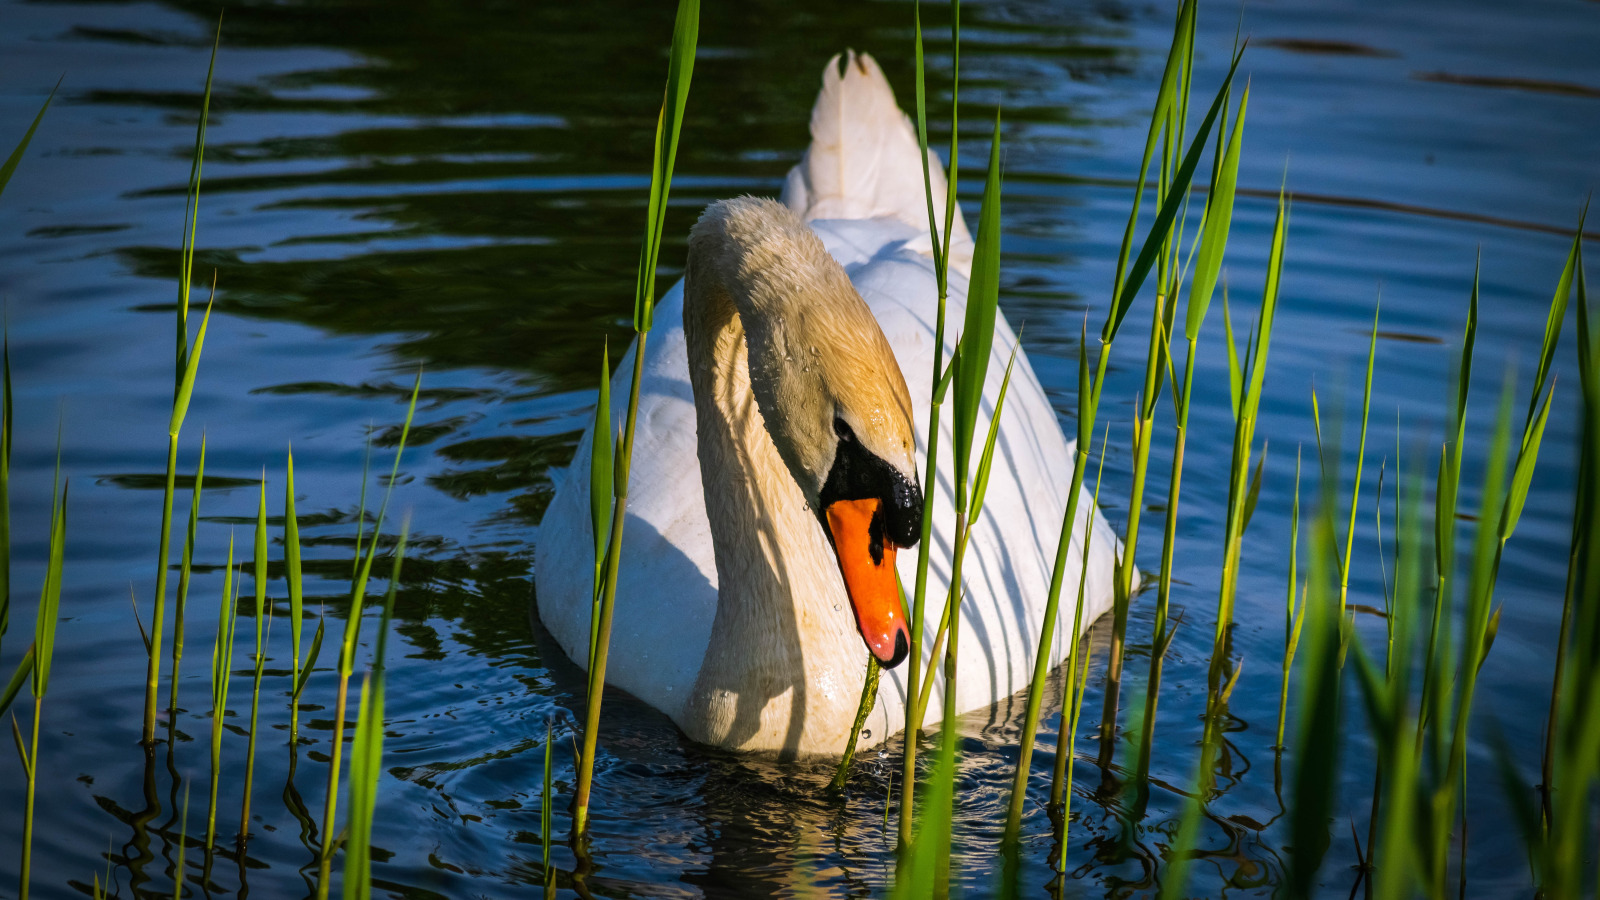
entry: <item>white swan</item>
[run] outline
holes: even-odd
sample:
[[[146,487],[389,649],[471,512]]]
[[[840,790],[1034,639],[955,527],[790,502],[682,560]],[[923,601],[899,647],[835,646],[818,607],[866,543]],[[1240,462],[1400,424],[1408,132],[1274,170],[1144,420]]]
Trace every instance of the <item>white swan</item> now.
[[[667,714],[691,739],[728,748],[812,755],[841,753],[855,714],[869,648],[885,662],[898,662],[905,637],[887,571],[894,564],[909,591],[917,557],[902,534],[920,519],[920,482],[931,383],[936,295],[918,144],[881,71],[868,55],[831,59],[811,119],[812,145],[788,177],[780,204],[748,197],[712,205],[692,232],[686,277],[659,304],[645,362],[607,680]],[[1002,419],[987,500],[967,551],[956,708],[963,712],[986,707],[1025,687],[1031,674],[1072,464],[1072,449],[1025,356],[1019,355]],[[587,477],[592,433],[587,433],[541,524],[536,556],[538,614],[572,659],[583,665],[587,657],[593,568]],[[1080,501],[1052,665],[1067,647],[1086,519],[1097,528],[1088,573],[1084,626],[1110,607],[1117,540],[1086,494]],[[937,480],[924,655],[943,607],[954,523],[949,414],[945,414]],[[861,744],[876,744],[904,727],[904,668],[887,671]],[[964,310],[972,241],[957,215],[944,358],[949,359]],[[982,411],[991,413],[1015,335],[999,317]],[[618,364],[611,395],[625,398],[632,369],[632,351]],[[940,219],[945,188],[942,168],[930,154]],[[937,725],[942,704],[936,687],[926,724]]]

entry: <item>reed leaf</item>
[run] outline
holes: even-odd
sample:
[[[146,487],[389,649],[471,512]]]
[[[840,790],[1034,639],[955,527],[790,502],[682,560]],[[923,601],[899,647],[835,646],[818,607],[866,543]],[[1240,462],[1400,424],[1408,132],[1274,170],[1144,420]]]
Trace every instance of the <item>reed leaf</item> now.
[[[258,732],[261,683],[264,671],[265,657],[264,625],[267,615],[268,541],[266,506],[266,475],[263,469],[260,487],[254,538],[253,580],[254,592],[254,637],[252,698],[239,836],[241,847],[248,839],[256,743]]]
[[[349,682],[352,673],[365,602],[367,585],[376,557],[382,530],[415,414],[422,377],[419,369],[409,398],[383,500],[380,504],[371,539],[362,555],[358,536],[358,553],[350,595],[349,608],[338,661],[339,681],[335,702],[334,731],[330,751],[330,763],[323,824],[323,838],[319,861],[318,900],[325,900],[329,891],[329,878],[335,835],[333,827],[336,820],[338,790]],[[318,631],[313,640],[312,655],[319,649],[322,630],[320,621]],[[380,646],[386,638],[380,633]]]
[[[0,640],[9,629],[11,594],[10,559],[10,467],[13,431],[13,414],[14,408],[9,350],[9,338],[7,333],[0,344]],[[4,709],[4,704],[0,704],[0,714]]]
[[[284,554],[284,576],[290,604],[291,665],[290,744],[298,744],[298,723],[299,699],[305,683],[305,677],[311,671],[320,649],[323,627],[320,619],[310,655],[302,662],[301,650],[304,610],[302,557],[296,506],[293,453],[291,444],[287,453],[283,532]]]
[[[990,358],[999,300],[1001,191],[1000,172],[1000,112],[996,109],[984,192],[981,207],[961,342],[962,349],[952,385],[953,444],[956,500],[959,512],[969,510],[967,491],[972,445]]]
[[[1573,284],[1575,273],[1580,263],[1583,233],[1587,212],[1587,204],[1580,216],[1573,241],[1562,270],[1547,316],[1534,383],[1534,392],[1530,401],[1524,428],[1525,433],[1531,428],[1540,394],[1543,390],[1552,365]]]
[[[178,706],[178,690],[182,658],[185,649],[187,600],[190,588],[193,561],[204,481],[207,441],[203,433],[194,479],[189,515],[180,559],[179,578],[174,605],[174,614],[171,677],[169,689],[169,714],[175,722]]]
[[[0,164],[0,194],[2,194],[10,179],[14,173],[35,134],[59,87],[60,81],[49,95],[20,141],[3,164]]]
[[[1229,233],[1235,197],[1244,123],[1248,107],[1250,88],[1247,84],[1233,123],[1233,132],[1227,143],[1221,166],[1215,175],[1213,187],[1207,198],[1186,315],[1185,334],[1190,341],[1197,340],[1221,271],[1221,266]]]
[[[948,289],[949,248],[954,221],[958,175],[959,143],[960,0],[951,1],[952,88],[945,214],[942,233],[936,211],[931,174],[932,157],[928,149],[925,72],[919,0],[913,3],[916,72],[916,122],[937,290],[931,400],[925,444],[925,486],[935,485],[937,477],[942,405],[957,367],[954,357],[947,366],[944,359]],[[901,779],[901,812],[897,839],[897,862],[904,863],[912,841],[917,752],[927,687],[932,683],[931,672],[923,672],[924,624],[931,545],[934,502],[937,492],[930,489],[924,491],[924,505],[910,612],[911,634],[906,680],[906,710]],[[929,655],[930,668],[937,649]],[[959,341],[954,354],[960,357]]]
[[[220,17],[209,63],[187,190],[175,324],[176,333],[173,413],[168,421],[168,449],[161,523],[158,540],[158,563],[148,650],[142,743],[148,747],[154,744],[158,686],[163,638],[179,433],[192,394],[198,366],[198,352],[191,367],[187,321],[190,299],[194,250],[197,232],[199,195],[210,100],[217,53],[220,43]],[[208,301],[206,317],[208,322],[211,306]]]
[[[39,758],[39,742],[43,704],[49,685],[59,613],[67,519],[69,483],[63,483],[60,474],[60,440],[58,431],[58,440],[55,478],[52,487],[52,512],[45,578],[36,614],[34,641],[30,648],[32,663],[30,677],[33,699],[31,739],[25,753],[20,731],[13,716],[13,734],[22,757],[27,783],[23,816],[22,856],[19,878],[19,900],[28,900],[31,884],[31,851]]]
[[[553,801],[552,778],[552,723],[547,720],[547,732],[544,744],[543,773],[540,814],[542,851],[541,856],[542,867],[547,886],[551,877],[551,865],[550,861],[552,837]]]
[[[234,539],[230,536],[216,636],[213,645],[211,661],[212,720],[211,725],[211,772],[209,782],[208,820],[205,845],[208,849],[214,846],[216,810],[221,764],[221,742],[230,682],[231,667],[237,619],[237,590],[234,577]]]
[[[30,643],[8,682],[4,690],[0,695],[0,715],[4,714],[18,695],[24,685],[31,684],[35,655],[35,646]]]
[[[652,326],[655,291],[656,269],[681,128],[692,76],[697,45],[699,22],[699,0],[680,0],[675,23],[663,102],[657,124],[651,176],[646,241],[642,247],[635,296],[634,328],[641,334],[648,332]]]
[[[667,199],[674,167],[683,110],[687,100],[698,36],[699,0],[680,0],[669,59],[667,84],[656,133],[656,152],[653,156],[648,221],[640,256],[640,267],[636,287],[634,325],[637,336],[627,409],[623,420],[621,441],[615,459],[610,537],[599,606],[599,627],[595,632],[593,664],[590,669],[582,748],[578,761],[578,782],[574,805],[574,835],[586,834],[594,763],[621,552],[641,380],[654,301],[654,282]]]
[[[379,781],[382,774],[386,680],[386,649],[409,529],[409,524],[403,526],[393,554],[393,566],[385,595],[372,667],[365,679],[358,711],[358,719],[352,744],[349,785],[350,801],[346,830],[343,893],[344,900],[369,900],[372,892],[371,847]]]
[[[610,372],[608,346],[604,344],[597,402],[592,429],[593,439],[590,462],[590,502],[591,524],[594,541],[594,581],[586,672],[593,672],[599,622],[599,609],[603,587],[606,548],[609,540],[613,493],[613,440],[610,406]]]
[[[1186,198],[1194,171],[1209,139],[1210,133],[1226,97],[1243,52],[1243,47],[1234,57],[1228,73],[1173,179],[1171,187],[1158,213],[1138,256],[1119,285],[1115,300],[1101,335],[1101,343],[1109,343],[1115,336],[1168,236],[1176,216]]]
[[[1282,679],[1279,703],[1275,747],[1280,753],[1284,748],[1284,740],[1287,706],[1293,660],[1298,644],[1301,628],[1304,622],[1304,601],[1296,610],[1295,595],[1297,580],[1300,508],[1301,454],[1297,450],[1295,483],[1291,510],[1285,629],[1285,645],[1282,668]]]

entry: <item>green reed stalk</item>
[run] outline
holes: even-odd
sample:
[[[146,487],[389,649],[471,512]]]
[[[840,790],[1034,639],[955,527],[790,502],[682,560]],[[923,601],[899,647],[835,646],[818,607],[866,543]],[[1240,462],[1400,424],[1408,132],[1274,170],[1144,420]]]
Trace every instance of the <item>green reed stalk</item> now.
[[[1444,884],[1448,859],[1449,823],[1458,805],[1465,816],[1465,770],[1469,720],[1479,672],[1497,633],[1501,610],[1493,608],[1493,594],[1505,546],[1513,534],[1526,502],[1556,388],[1551,383],[1551,366],[1575,278],[1580,267],[1582,219],[1552,299],[1530,402],[1514,458],[1509,451],[1511,387],[1509,378],[1491,453],[1491,460],[1482,498],[1462,632],[1463,651],[1457,665],[1454,716],[1446,772],[1434,799],[1436,816],[1430,867],[1434,885]],[[1512,459],[1509,484],[1505,482],[1506,459]]]
[[[3,383],[0,387],[0,640],[8,630],[11,598],[10,579],[10,462],[12,444],[13,406],[11,372],[9,357],[9,341],[6,335],[0,354],[0,363],[3,367]]]
[[[543,773],[540,814],[542,851],[541,856],[542,869],[547,888],[551,886],[552,876],[550,858],[551,847],[553,810],[552,805],[553,794],[552,785],[552,742],[553,726],[547,719],[547,733],[544,746]]]
[[[1541,830],[1533,813],[1523,816],[1536,853],[1538,883],[1547,897],[1579,896],[1586,881],[1593,886],[1593,876],[1586,872],[1588,854],[1595,836],[1592,814],[1593,787],[1600,778],[1600,609],[1593,602],[1576,604],[1562,657],[1572,657],[1560,665],[1563,681],[1556,692],[1560,706],[1555,723],[1555,751],[1550,754],[1546,824]],[[1583,412],[1578,487],[1574,510],[1573,546],[1569,558],[1569,583],[1575,596],[1581,598],[1600,596],[1600,470],[1600,373],[1594,361],[1600,353],[1600,332],[1592,331],[1580,246],[1576,259],[1578,354]]]
[[[1057,843],[1060,849],[1056,862],[1056,873],[1065,873],[1072,782],[1075,759],[1076,738],[1093,650],[1092,643],[1088,645],[1086,657],[1080,659],[1079,652],[1088,574],[1088,562],[1092,548],[1093,528],[1091,519],[1086,522],[1083,537],[1083,563],[1081,567],[1070,642],[1069,656],[1064,677],[1061,718],[1052,778],[1049,809],[1057,820]],[[1109,424],[1103,437],[1093,500],[1097,508],[1108,444]]]
[[[240,824],[239,839],[241,848],[248,840],[256,743],[259,720],[259,704],[265,659],[264,622],[267,614],[268,542],[266,511],[266,473],[263,469],[254,538],[254,609],[255,639],[253,659],[254,666],[250,724]]]
[[[331,861],[336,837],[333,827],[336,821],[338,790],[348,697],[348,684],[353,671],[366,596],[366,588],[376,556],[384,522],[415,413],[422,376],[419,369],[411,394],[389,477],[370,540],[366,543],[364,555],[358,555],[350,595],[350,604],[339,656],[339,681],[335,705],[334,728],[330,751],[329,778],[325,802],[322,841],[319,862],[318,897],[323,900],[328,896]],[[358,535],[358,554],[362,546]]]
[[[1113,293],[1113,301],[1100,335],[1098,360],[1092,381],[1088,374],[1086,329],[1080,344],[1077,447],[1034,665],[1004,838],[1007,845],[1018,841],[1033,746],[1038,730],[1045,679],[1048,671],[1067,559],[1071,549],[1071,537],[1088,462],[1087,450],[1095,423],[1112,344],[1130,307],[1149,273],[1182,202],[1241,58],[1236,53],[1230,70],[1178,170],[1141,249],[1130,268],[1127,264],[1148,170],[1169,104],[1174,102],[1177,67],[1182,63],[1176,39],[1158,97],[1135,193],[1135,204],[1125,231]]]
[[[1218,128],[1219,143],[1201,226],[1185,320],[1186,351],[1182,386],[1172,375],[1175,432],[1165,516],[1160,573],[1137,767],[1136,784],[1147,784],[1164,658],[1175,634],[1176,625],[1168,626],[1176,531],[1191,404],[1197,344],[1220,274],[1231,224],[1244,126],[1249,100],[1248,84],[1234,118],[1232,133],[1224,146],[1221,142],[1227,128]],[[1162,356],[1171,364],[1170,338],[1172,327],[1169,321],[1162,330]],[[1130,550],[1124,558],[1133,558]]]
[[[319,655],[325,632],[325,617],[320,617],[306,657],[302,660],[300,652],[304,610],[302,559],[295,496],[294,467],[292,447],[288,451],[284,508],[285,579],[290,601],[291,664],[290,727],[290,745],[294,746],[299,744],[298,719],[300,698]]]
[[[1300,506],[1301,453],[1297,450],[1295,483],[1292,507],[1286,600],[1285,637],[1276,737],[1274,747],[1280,754],[1285,748],[1284,739],[1287,707],[1293,661],[1298,645],[1305,615],[1304,587],[1300,606],[1296,607],[1295,594],[1297,580]]]
[[[1449,636],[1445,626],[1445,613],[1451,606],[1451,589],[1454,583],[1456,526],[1456,512],[1462,460],[1465,444],[1466,412],[1476,334],[1481,256],[1475,270],[1451,410],[1451,439],[1442,446],[1436,478],[1434,524],[1435,599],[1423,666],[1423,680],[1414,751],[1419,756],[1423,753],[1425,735],[1434,735],[1432,759],[1436,767],[1443,768],[1439,736],[1447,725],[1443,718],[1447,713],[1443,698],[1443,679],[1435,676],[1450,668],[1442,658]]]
[[[838,792],[844,788],[859,738],[868,717],[875,706],[881,674],[881,667],[875,656],[869,652],[866,667],[866,673],[856,715],[844,749],[828,787],[829,792]]]
[[[1430,883],[1438,891],[1446,885],[1451,824],[1456,806],[1456,789],[1463,775],[1465,740],[1471,703],[1471,694],[1482,659],[1487,652],[1490,596],[1487,590],[1488,559],[1494,552],[1496,525],[1490,511],[1500,506],[1505,495],[1505,470],[1509,455],[1510,423],[1514,383],[1508,371],[1482,490],[1471,577],[1462,627],[1462,653],[1456,678],[1455,718],[1448,767],[1438,782],[1433,802],[1435,816],[1427,862]]]
[[[943,616],[948,625],[943,665],[944,670],[941,754],[953,760],[955,754],[960,617],[963,594],[963,564],[973,525],[981,511],[1001,410],[998,405],[991,416],[989,434],[979,467],[974,473],[972,450],[991,353],[998,310],[1001,234],[1000,113],[997,107],[994,123],[960,346],[951,363],[952,439],[956,525],[950,579]],[[948,884],[950,861],[948,851],[941,856],[935,870],[936,884]],[[933,807],[926,812],[946,822],[945,830],[952,812],[948,807]]]
[[[234,575],[234,543],[231,534],[216,633],[212,651],[211,670],[212,715],[210,744],[211,764],[206,838],[204,843],[209,853],[214,844],[217,796],[219,787],[223,727],[230,681],[230,671],[237,620],[237,597]]]
[[[691,82],[699,28],[699,0],[680,0],[674,28],[664,99],[657,124],[652,165],[647,224],[636,281],[634,327],[637,336],[632,376],[621,444],[616,454],[611,524],[599,613],[600,621],[593,643],[596,651],[590,668],[582,748],[578,761],[578,782],[574,804],[574,832],[578,837],[586,834],[601,710],[628,498],[632,453],[642,372],[655,301],[655,281],[666,211],[684,111]]]
[[[39,741],[43,704],[49,685],[59,613],[66,526],[69,483],[63,483],[60,474],[59,434],[55,480],[52,485],[52,512],[46,573],[36,617],[34,640],[30,651],[33,661],[31,668],[31,691],[34,699],[31,738],[25,751],[16,719],[12,718],[13,732],[27,781],[24,810],[19,887],[19,900],[28,900],[31,884],[31,851],[39,758]]]
[[[915,786],[915,765],[925,706],[923,683],[932,684],[931,671],[924,676],[922,658],[927,587],[931,544],[942,404],[954,366],[946,370],[943,355],[945,337],[949,252],[955,212],[958,171],[958,126],[960,51],[960,0],[951,0],[952,71],[949,162],[947,168],[945,213],[942,233],[937,219],[928,149],[924,52],[919,0],[914,1],[916,127],[922,164],[938,298],[936,312],[932,389],[925,456],[924,503],[911,613],[911,643],[909,655],[901,781],[901,809],[897,843],[902,859],[911,848]]]
[[[9,629],[11,596],[10,579],[10,468],[13,420],[13,403],[8,334],[3,342],[3,391],[0,395],[0,640]],[[2,194],[32,139],[59,86],[58,82],[14,150],[0,167],[0,194]],[[21,678],[26,677],[21,665],[0,703],[0,714],[7,708],[21,686]],[[32,649],[25,655],[24,662],[31,672],[32,654]]]
[[[181,553],[180,571],[174,607],[172,658],[169,691],[169,716],[174,722],[178,713],[178,691],[181,663],[185,645],[186,625],[186,610],[192,570],[193,551],[195,546],[200,504],[203,488],[206,451],[206,438],[203,434],[193,487],[190,512]]]
[[[1355,528],[1358,512],[1369,419],[1375,361],[1376,341],[1381,303],[1375,305],[1372,329],[1370,334],[1363,393],[1362,414],[1356,463],[1356,468],[1349,513],[1349,521],[1346,527],[1343,556],[1335,558],[1339,580],[1340,612],[1344,616],[1347,601],[1350,567],[1352,560]],[[1328,460],[1322,451],[1323,445],[1319,406],[1313,386],[1312,397],[1314,430],[1319,452],[1319,464],[1326,474]]]
[[[215,61],[220,41],[220,20],[210,59],[188,183],[184,233],[182,241],[176,328],[177,334],[174,403],[168,426],[168,449],[161,529],[159,535],[158,566],[149,647],[142,742],[148,747],[154,744],[158,686],[170,549],[172,511],[175,489],[178,440],[193,390],[214,296],[215,284],[192,349],[189,345],[187,325],[191,290],[200,183]]]
[[[1258,499],[1265,458],[1265,448],[1251,475],[1254,439],[1280,290],[1289,208],[1284,192],[1280,191],[1274,225],[1268,269],[1257,321],[1251,337],[1247,340],[1245,360],[1239,361],[1225,293],[1224,320],[1228,350],[1230,393],[1235,424],[1226,515],[1224,554],[1211,665],[1207,682],[1213,695],[1220,688],[1230,656],[1229,647],[1243,539]]]
[[[4,340],[3,361],[3,395],[0,399],[0,639],[8,632],[11,597],[10,584],[10,466],[12,440],[13,408],[9,354],[9,337]],[[21,140],[4,163],[0,165],[0,194],[2,194],[34,135],[55,94],[54,88]]]
[[[591,449],[590,494],[591,521],[594,544],[595,571],[591,613],[591,623],[586,671],[592,674],[598,641],[599,615],[604,582],[605,555],[611,520],[611,503],[613,491],[613,438],[610,407],[610,371],[608,343],[603,348],[598,398],[593,421],[593,444]]]
[[[1368,867],[1375,873],[1367,876],[1369,896],[1408,897],[1416,887],[1420,861],[1415,854],[1416,837],[1424,830],[1417,818],[1419,773],[1410,735],[1415,727],[1411,704],[1412,655],[1423,586],[1421,495],[1414,477],[1404,515],[1397,515],[1395,588],[1389,610],[1386,661],[1381,673],[1371,661],[1358,635],[1353,634],[1356,664],[1370,727],[1378,746],[1373,809],[1368,844]]]
[[[1114,735],[1119,704],[1127,619],[1137,567],[1137,549],[1154,419],[1163,383],[1163,370],[1170,367],[1168,342],[1164,337],[1171,333],[1177,286],[1176,272],[1181,240],[1177,233],[1181,217],[1169,224],[1158,251],[1156,294],[1154,298],[1144,378],[1138,397],[1132,444],[1133,474],[1122,552],[1117,557],[1113,585],[1112,631],[1102,712],[1102,735]],[[1156,197],[1158,205],[1167,199],[1168,179],[1180,162],[1192,81],[1193,49],[1197,3],[1192,0],[1179,4],[1173,48],[1179,53],[1173,101],[1166,106]],[[1109,767],[1116,741],[1108,737],[1100,742],[1100,765]]]
[[[1554,782],[1554,764],[1563,681],[1566,676],[1567,649],[1574,620],[1574,607],[1580,595],[1577,590],[1581,567],[1578,558],[1586,546],[1586,530],[1593,527],[1593,520],[1585,520],[1583,514],[1596,512],[1584,508],[1583,503],[1587,488],[1584,479],[1590,476],[1595,463],[1587,458],[1592,448],[1586,437],[1580,437],[1579,478],[1576,493],[1579,505],[1575,509],[1561,623],[1559,629],[1554,673],[1541,762],[1541,817],[1544,831],[1548,833],[1553,814],[1549,788]],[[1576,239],[1574,263],[1577,301],[1576,318],[1577,322],[1580,388],[1586,404],[1591,390],[1590,370],[1593,366],[1589,336],[1590,327],[1581,238]],[[1586,418],[1584,428],[1593,427]],[[1582,235],[1582,218],[1577,232]]]
[[[1289,823],[1289,843],[1296,849],[1289,863],[1285,893],[1289,898],[1306,898],[1312,894],[1316,875],[1330,842],[1328,826],[1332,816],[1334,786],[1338,778],[1341,707],[1341,668],[1339,662],[1342,626],[1335,597],[1330,590],[1330,577],[1336,569],[1336,528],[1333,517],[1337,504],[1337,481],[1325,476],[1322,481],[1320,507],[1312,526],[1307,586],[1302,605],[1306,626],[1300,693],[1297,709],[1299,714],[1295,767]]]
[[[382,774],[386,680],[386,649],[409,529],[408,521],[402,529],[393,554],[393,566],[385,595],[372,667],[366,676],[359,705],[357,727],[352,745],[349,786],[350,802],[346,830],[343,896],[346,900],[369,900],[372,892],[371,865],[371,845],[379,780]]]

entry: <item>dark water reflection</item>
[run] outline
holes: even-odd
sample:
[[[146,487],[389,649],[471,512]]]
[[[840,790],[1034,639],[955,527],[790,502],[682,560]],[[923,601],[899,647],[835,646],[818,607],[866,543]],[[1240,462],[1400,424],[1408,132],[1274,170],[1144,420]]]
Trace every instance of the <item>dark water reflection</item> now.
[[[148,770],[136,744],[143,663],[127,589],[149,614],[183,182],[216,6],[190,3],[8,3],[0,7],[0,132],[16,134],[63,70],[63,91],[0,206],[0,293],[7,301],[18,397],[14,517],[19,605],[0,651],[5,672],[24,646],[40,570],[57,412],[74,489],[65,617],[42,749],[36,896],[75,896],[110,859],[123,894],[170,895],[183,784],[193,785],[187,873],[200,891],[206,752],[205,671],[227,538],[247,535],[263,465],[277,506],[286,445],[294,444],[313,608],[341,628],[366,437],[385,466],[415,368],[426,370],[424,395],[396,499],[413,513],[412,555],[400,590],[375,878],[384,890],[413,897],[522,896],[541,883],[539,813],[545,723],[555,720],[557,790],[570,794],[575,671],[529,624],[531,552],[541,514],[589,412],[601,339],[623,344],[671,4],[404,3],[228,5],[200,223],[200,267],[219,272],[218,308],[181,458],[190,468],[206,429],[209,471],[179,719]],[[1310,439],[1308,386],[1339,402],[1357,382],[1375,295],[1385,298],[1367,489],[1384,457],[1424,455],[1436,436],[1476,248],[1485,259],[1477,423],[1508,364],[1527,376],[1571,220],[1600,175],[1598,5],[1571,0],[1517,5],[1420,2],[1352,12],[1330,2],[1245,9],[1253,99],[1229,274],[1237,314],[1257,299],[1275,190],[1287,164],[1295,205],[1284,299],[1260,431],[1272,442],[1260,511],[1247,541],[1234,646],[1245,662],[1193,888],[1206,896],[1270,894],[1289,860],[1273,740],[1292,447]],[[968,3],[964,24],[964,133],[978,135],[993,103],[1005,104],[1008,178],[1004,302],[1059,410],[1074,408],[1076,335],[1085,310],[1098,322],[1169,22],[1163,6],[1016,2]],[[780,765],[690,747],[662,717],[621,695],[608,699],[588,891],[607,897],[881,894],[891,857],[882,815],[894,760],[869,754],[842,804],[824,797],[825,766]],[[662,260],[675,278],[688,226],[705,202],[743,192],[772,193],[800,150],[822,60],[848,45],[875,53],[904,98],[910,89],[910,8],[903,3],[709,4]],[[1068,893],[1151,894],[1195,763],[1231,433],[1219,327],[1204,337],[1173,601],[1188,615],[1166,667],[1148,809],[1132,822],[1133,796],[1106,795],[1088,759],[1077,766]],[[1532,495],[1500,580],[1506,613],[1478,701],[1483,733],[1498,727],[1528,769],[1536,761],[1565,554],[1576,406],[1563,384]],[[277,582],[251,841],[243,857],[221,840],[207,892],[294,896],[312,892],[335,678],[320,671],[309,689],[299,749],[287,747],[285,605]],[[1017,738],[1011,707],[965,721],[956,851],[969,894],[987,892]],[[1507,805],[1487,776],[1471,795],[1473,894],[1528,893],[1522,853],[1497,830]],[[1353,704],[1324,890],[1347,893],[1355,854],[1344,820],[1366,821],[1371,754]],[[1107,514],[1121,522],[1128,495],[1127,417],[1142,366],[1131,338],[1113,361]],[[233,835],[242,781],[248,678],[233,685],[218,833]],[[1202,16],[1202,83],[1214,81],[1232,40],[1238,10],[1214,7]],[[1141,696],[1153,604],[1135,603],[1127,707]],[[1370,523],[1357,542],[1352,598],[1382,605]],[[1029,810],[1028,886],[1042,889],[1051,842],[1041,806]],[[947,45],[932,35],[933,97],[948,95]],[[1092,759],[1099,676],[1092,677],[1079,753]],[[20,805],[21,770],[2,762],[0,809]],[[3,815],[0,846],[19,846],[19,818]],[[1035,765],[1053,765],[1054,715]],[[18,859],[3,853],[0,890],[9,892]],[[558,846],[563,892],[578,861]],[[1469,764],[1486,777],[1492,758],[1480,742]],[[1160,537],[1147,530],[1142,562],[1154,566]],[[1167,468],[1163,435],[1151,471]]]

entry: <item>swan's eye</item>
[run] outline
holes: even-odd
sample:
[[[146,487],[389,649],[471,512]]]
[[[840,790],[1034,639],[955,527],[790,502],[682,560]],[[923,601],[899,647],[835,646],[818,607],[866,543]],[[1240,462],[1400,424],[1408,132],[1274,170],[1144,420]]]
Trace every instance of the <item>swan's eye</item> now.
[[[833,423],[833,427],[836,434],[841,442],[851,442],[855,440],[855,436],[853,430],[842,418],[835,416]]]

